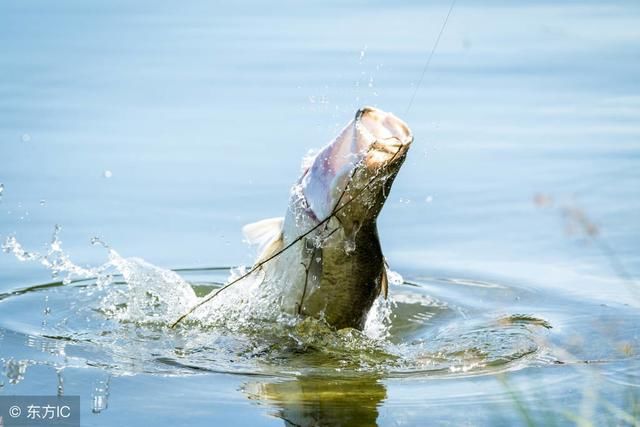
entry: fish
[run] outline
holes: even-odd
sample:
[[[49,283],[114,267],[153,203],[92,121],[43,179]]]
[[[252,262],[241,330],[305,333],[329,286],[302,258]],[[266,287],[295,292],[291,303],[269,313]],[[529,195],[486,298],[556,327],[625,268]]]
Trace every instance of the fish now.
[[[388,294],[387,266],[381,247],[377,226],[377,220],[413,141],[413,135],[406,123],[391,113],[372,107],[364,107],[359,109],[335,139],[315,154],[303,160],[302,174],[292,187],[286,212],[283,217],[265,219],[245,226],[242,231],[247,242],[258,246],[258,255],[253,269],[270,292],[282,311],[294,315],[319,319],[336,329],[351,328],[362,330],[371,307],[377,298]]]

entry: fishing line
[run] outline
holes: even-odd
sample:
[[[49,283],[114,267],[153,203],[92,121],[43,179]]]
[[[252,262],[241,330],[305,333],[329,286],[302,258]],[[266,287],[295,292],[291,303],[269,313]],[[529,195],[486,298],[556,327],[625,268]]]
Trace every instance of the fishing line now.
[[[216,296],[233,285],[246,278],[261,268],[267,263],[283,253],[307,236],[322,226],[328,223],[331,218],[335,217],[337,213],[363,194],[374,181],[379,177],[376,173],[367,183],[359,193],[341,205],[340,204],[348,188],[348,186],[343,190],[333,210],[329,216],[304,233],[299,236],[287,245],[264,260],[253,266],[249,271],[225,285],[216,292],[212,293],[190,309],[173,323],[169,328],[174,328],[183,320],[197,309],[208,302]],[[405,113],[406,114],[410,111],[418,91],[423,81],[434,54],[438,46],[454,7],[456,0],[452,0],[449,9],[436,40],[424,66],[419,80],[415,88],[411,97]],[[393,161],[402,148],[402,144],[393,156],[389,161]],[[355,125],[358,126],[362,111],[357,115]],[[350,176],[350,183],[357,169],[355,167]],[[398,138],[393,137],[380,140],[376,139],[374,142]]]
[[[178,318],[175,322],[170,325],[170,328],[174,328],[188,316],[196,310],[233,285],[246,278],[261,268],[267,263],[280,255],[319,228],[327,223],[349,204],[361,196],[381,174],[381,168],[365,185],[360,192],[340,205],[340,203],[349,187],[345,186],[334,208],[329,216],[295,239],[287,245],[272,255],[253,266],[249,271],[225,285],[216,292],[209,295],[192,307],[184,314]],[[388,162],[391,163],[399,153],[403,146],[401,141],[396,137],[388,137],[390,138],[377,139],[371,145],[367,152],[368,153],[375,142],[393,139],[397,139],[401,144]],[[354,167],[347,182],[351,182],[358,168]],[[362,114],[359,114],[356,118],[356,127],[360,118]]]
[[[408,105],[405,112],[405,116],[409,112],[412,106],[418,91],[424,79],[426,73],[430,65],[431,61],[438,46],[455,4],[457,0],[452,0],[447,14],[441,28],[439,33],[430,53],[424,66],[419,80],[415,88],[411,97]]]

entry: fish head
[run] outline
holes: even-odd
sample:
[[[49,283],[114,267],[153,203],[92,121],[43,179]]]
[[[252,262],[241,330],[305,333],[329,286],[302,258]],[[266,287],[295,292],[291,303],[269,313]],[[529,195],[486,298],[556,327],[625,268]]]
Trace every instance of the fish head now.
[[[392,183],[402,164],[414,137],[407,125],[393,114],[371,107],[365,107],[358,110],[355,116],[332,142],[325,147],[310,160],[299,182],[299,186],[306,206],[307,213],[318,221],[322,221],[334,214],[338,217],[341,223],[354,225],[375,221],[389,193]]]

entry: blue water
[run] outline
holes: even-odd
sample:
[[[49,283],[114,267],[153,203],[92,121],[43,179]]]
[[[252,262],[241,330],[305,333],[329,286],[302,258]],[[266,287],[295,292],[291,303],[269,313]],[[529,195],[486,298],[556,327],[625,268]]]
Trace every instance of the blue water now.
[[[0,151],[0,240],[13,235],[27,248],[43,251],[58,223],[65,251],[77,265],[105,263],[105,251],[88,243],[96,235],[122,255],[140,257],[163,268],[194,268],[251,264],[254,252],[242,242],[241,225],[285,213],[289,189],[298,176],[303,155],[329,141],[362,104],[395,112],[412,127],[416,140],[378,221],[383,250],[393,269],[409,280],[426,283],[435,278],[496,282],[517,294],[466,295],[433,285],[434,296],[486,310],[487,315],[520,313],[520,308],[551,322],[548,340],[583,363],[538,365],[480,376],[356,376],[356,391],[338,380],[265,378],[264,385],[285,383],[281,391],[250,391],[259,378],[221,373],[163,375],[135,368],[126,376],[101,367],[72,363],[58,371],[43,360],[33,326],[40,323],[45,296],[37,295],[18,311],[7,308],[11,298],[0,301],[0,359],[5,365],[0,394],[55,394],[61,377],[66,395],[81,394],[83,425],[186,423],[190,425],[280,425],[291,414],[315,407],[322,425],[352,425],[526,424],[512,394],[519,395],[536,423],[572,424],[567,412],[597,425],[627,420],[601,402],[607,402],[632,417],[640,412],[640,375],[639,285],[640,259],[640,4],[636,2],[457,2],[411,109],[407,107],[449,7],[449,2],[246,2],[233,5],[215,2],[107,2],[4,0],[0,5]],[[47,268],[0,254],[0,294],[51,281]],[[108,382],[108,409],[92,414],[92,395]],[[31,360],[23,379],[13,385],[6,364]],[[581,212],[598,231],[592,236],[574,213]],[[344,421],[354,406],[363,408],[359,416]]]

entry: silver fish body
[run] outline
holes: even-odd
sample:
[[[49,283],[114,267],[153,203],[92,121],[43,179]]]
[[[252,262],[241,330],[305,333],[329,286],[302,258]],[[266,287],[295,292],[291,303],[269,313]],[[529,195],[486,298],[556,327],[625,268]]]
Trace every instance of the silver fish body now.
[[[354,118],[331,143],[305,162],[302,175],[292,189],[286,216],[262,221],[245,227],[244,231],[248,241],[259,244],[261,249],[256,265],[278,254],[262,267],[262,279],[277,296],[276,300],[284,312],[320,318],[336,329],[348,327],[362,329],[372,305],[378,296],[387,292],[386,267],[377,231],[376,220],[391,189],[392,184],[403,163],[413,138],[408,126],[392,114],[370,107],[359,109]]]

